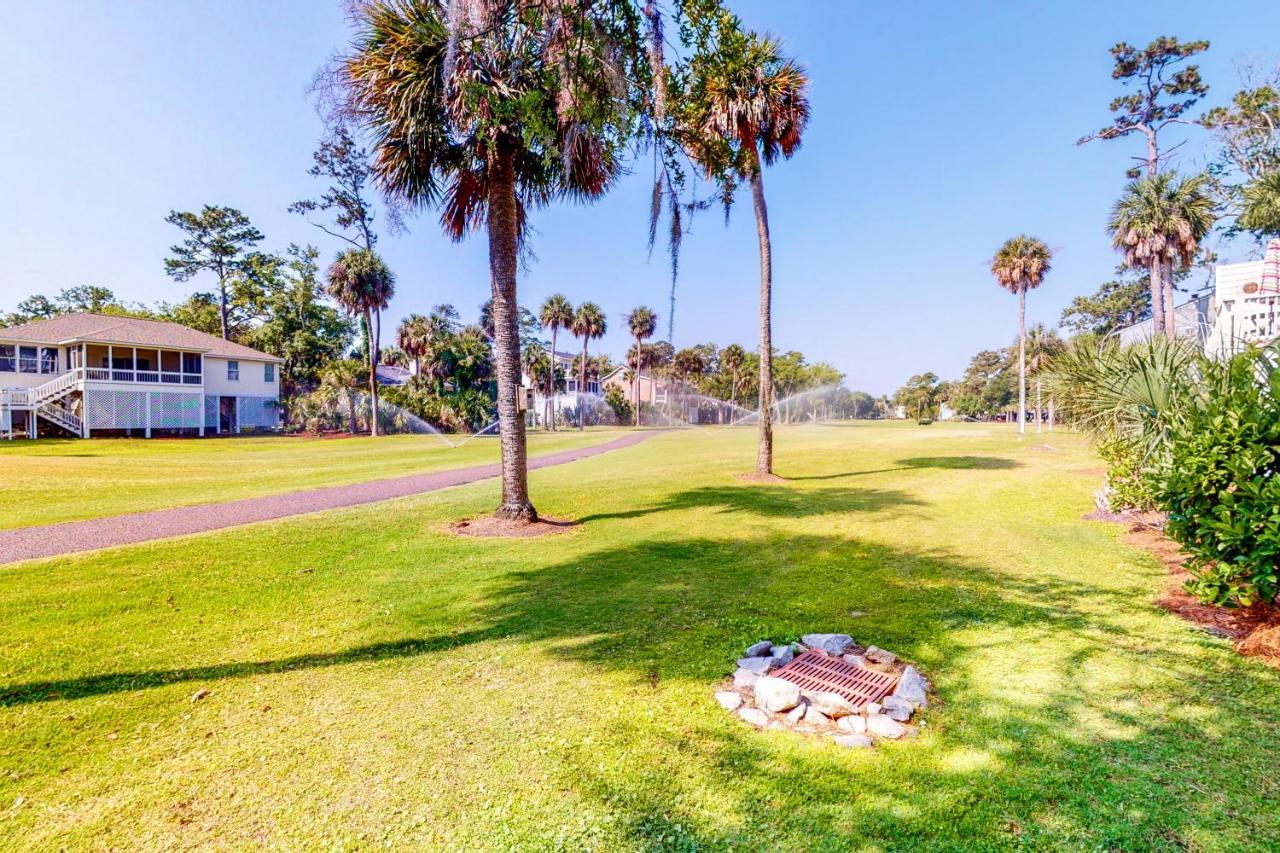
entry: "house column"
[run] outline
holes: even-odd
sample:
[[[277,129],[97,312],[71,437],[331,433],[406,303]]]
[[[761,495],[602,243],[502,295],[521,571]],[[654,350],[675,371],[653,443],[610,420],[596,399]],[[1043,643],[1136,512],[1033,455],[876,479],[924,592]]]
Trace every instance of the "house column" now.
[[[113,379],[114,366],[113,346],[108,344],[108,356],[107,360],[108,376],[108,381]]]
[[[238,396],[233,399],[235,399],[234,414],[235,422],[234,433],[237,435],[241,433],[241,418],[239,410],[240,408],[240,402],[241,398]]]
[[[152,434],[151,426],[152,422],[152,392],[148,391],[145,394],[145,428],[144,437],[151,438]],[[136,348],[135,350],[135,367],[136,365]]]

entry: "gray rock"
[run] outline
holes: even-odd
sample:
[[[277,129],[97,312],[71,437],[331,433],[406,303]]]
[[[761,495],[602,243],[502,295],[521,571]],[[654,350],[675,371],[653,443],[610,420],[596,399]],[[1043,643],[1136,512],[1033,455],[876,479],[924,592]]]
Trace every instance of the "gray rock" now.
[[[807,646],[821,650],[831,655],[839,656],[850,650],[855,644],[853,639],[849,635],[841,634],[809,634],[802,637],[802,642]]]
[[[873,746],[873,739],[865,734],[845,734],[838,735],[833,738],[835,744],[842,747],[849,748],[869,748]]]
[[[740,668],[734,672],[734,687],[753,687],[760,676],[755,673],[745,669]]]
[[[847,700],[838,694],[827,692],[811,692],[805,691],[803,694],[810,704],[826,716],[833,718],[838,718],[854,714],[858,710]]]
[[[802,702],[786,714],[786,721],[788,725],[795,726],[804,718],[808,706]]]
[[[879,664],[886,665],[891,664],[897,661],[897,656],[893,653],[874,646],[869,646],[865,652],[865,657],[871,661]]]
[[[766,640],[754,644],[747,648],[745,652],[745,657],[762,657],[769,656],[773,647],[771,642]]]
[[[842,658],[845,662],[854,665],[864,668],[868,668],[869,661],[865,656],[856,654],[845,654]]]
[[[836,724],[838,728],[845,732],[853,734],[864,734],[867,730],[867,719],[860,715],[853,715],[839,719]]]
[[[737,710],[743,703],[743,699],[737,692],[731,691],[720,691],[715,694],[716,700],[724,710],[731,712]]]
[[[774,668],[773,659],[770,657],[748,657],[737,660],[738,668],[745,669],[758,675],[765,675],[770,669]]]
[[[865,705],[863,710],[868,715],[879,714],[882,710],[883,706],[877,702],[872,702]]]
[[[794,658],[794,652],[790,645],[784,646],[772,646],[770,661],[771,659],[776,667],[781,667],[791,662]]]
[[[901,723],[881,714],[875,714],[867,717],[867,729],[869,733],[882,737],[892,739],[901,738],[906,732],[906,728]]]
[[[914,711],[914,707],[908,700],[895,696],[889,696],[884,698],[882,703],[884,713],[892,719],[899,722],[907,722],[911,717]]]
[[[928,682],[913,666],[907,665],[904,670],[894,691],[893,696],[906,700],[919,708],[927,707],[927,698]]]
[[[808,724],[817,725],[824,725],[831,722],[831,718],[819,710],[811,704],[805,704],[804,722]]]
[[[738,712],[741,719],[757,728],[763,728],[769,724],[769,718],[767,713],[757,708],[745,707]]]
[[[767,676],[763,676],[757,680],[754,688],[755,702],[759,708],[769,712],[780,713],[787,711],[797,706],[801,700],[801,691],[798,685],[786,680]]]

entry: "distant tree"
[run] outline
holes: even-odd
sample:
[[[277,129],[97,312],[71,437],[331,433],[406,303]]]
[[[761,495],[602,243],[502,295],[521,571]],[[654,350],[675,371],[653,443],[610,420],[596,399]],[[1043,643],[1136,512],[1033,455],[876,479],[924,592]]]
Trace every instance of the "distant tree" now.
[[[580,430],[585,429],[584,393],[586,389],[588,353],[588,345],[590,340],[602,338],[607,330],[607,320],[601,308],[593,302],[584,302],[575,312],[571,328],[572,333],[583,340],[582,359],[580,367],[580,382],[578,390],[578,425]]]
[[[199,213],[171,211],[165,221],[181,229],[187,236],[181,243],[170,247],[171,257],[164,260],[166,273],[176,281],[184,282],[204,271],[211,272],[217,277],[221,335],[225,339],[230,339],[228,311],[230,280],[245,269],[250,249],[262,240],[263,236],[243,213],[233,208],[205,205]]]
[[[939,391],[939,381],[937,375],[931,372],[927,372],[913,376],[900,388],[895,392],[893,400],[896,405],[902,406],[909,412],[914,413],[918,421],[922,421],[927,417],[932,417],[934,407],[937,403]]]
[[[362,316],[369,327],[376,330],[372,318],[373,311],[385,309],[394,291],[394,276],[378,256],[368,249],[352,249],[341,253],[328,270],[328,292],[351,316]],[[369,389],[371,405],[370,430],[373,437],[379,434],[379,419],[376,347],[371,347],[368,356]]]
[[[333,404],[340,400],[346,403],[348,416],[348,431],[354,435],[358,430],[357,419],[357,397],[361,384],[361,374],[365,371],[360,362],[353,359],[336,359],[329,362],[320,370],[319,377],[321,382],[320,395]]]
[[[646,306],[640,306],[628,313],[625,318],[628,330],[636,342],[634,349],[635,358],[628,360],[634,371],[634,413],[636,426],[640,426],[640,378],[643,368],[647,366],[643,343],[646,338],[652,337],[656,330],[657,317],[654,311]]]
[[[772,258],[768,216],[763,184],[763,165],[772,165],[780,155],[789,159],[799,148],[809,118],[808,77],[799,63],[784,55],[780,44],[773,38],[743,31],[737,18],[725,12],[712,17],[713,25],[704,30],[703,37],[715,43],[715,49],[702,51],[691,60],[689,86],[681,99],[686,145],[708,174],[724,178],[726,203],[733,193],[732,180],[742,179],[750,185],[755,213],[760,260],[759,433],[756,469],[759,474],[772,474],[773,448],[772,415],[773,367],[772,320]]]
[[[1026,343],[1025,302],[1027,291],[1040,287],[1051,267],[1052,252],[1043,241],[1026,235],[1020,235],[1007,241],[997,252],[991,262],[991,271],[1000,286],[1017,296],[1019,300],[1019,395],[1018,428],[1019,435],[1025,433],[1026,396]]]
[[[1141,276],[1115,279],[1104,282],[1092,296],[1076,296],[1060,317],[1060,325],[1077,333],[1110,334],[1122,328],[1141,322],[1151,316],[1152,297],[1148,273]]]
[[[1201,124],[1212,131],[1220,144],[1218,155],[1209,165],[1207,171],[1212,189],[1228,215],[1245,213],[1245,187],[1255,188],[1269,176],[1280,172],[1280,65],[1266,73],[1261,75],[1256,68],[1246,67],[1243,73],[1244,87],[1233,96],[1230,105],[1216,107],[1206,112],[1200,120]],[[1229,236],[1242,231],[1253,231],[1260,236],[1260,229],[1244,226],[1238,220],[1226,229]]]
[[[1033,325],[1026,335],[1027,366],[1029,373],[1035,380],[1035,394],[1036,430],[1039,434],[1042,430],[1043,408],[1042,391],[1043,379],[1051,359],[1062,350],[1063,342],[1055,330],[1049,329],[1040,323]]]
[[[746,354],[742,346],[735,344],[729,344],[721,351],[719,363],[720,369],[728,375],[730,382],[730,402],[733,406],[737,406],[740,375],[746,359]]]
[[[555,353],[559,329],[567,329],[572,325],[574,318],[573,307],[565,295],[556,293],[550,296],[544,301],[540,309],[538,318],[542,328],[551,331],[550,356],[552,367],[555,363]],[[554,429],[556,421],[554,383],[555,379],[555,369],[548,369],[546,376],[546,411],[543,416],[549,428]]]
[[[1181,179],[1174,172],[1163,172],[1154,177],[1131,181],[1113,208],[1107,227],[1116,248],[1123,252],[1126,266],[1136,269],[1147,269],[1150,280],[1155,333],[1174,337],[1176,330],[1173,309],[1173,278],[1175,271],[1189,267],[1199,252],[1201,243],[1215,223],[1214,203],[1206,193],[1206,179],[1199,175]]]
[[[853,391],[850,396],[851,409],[850,416],[856,419],[867,417],[873,412],[875,405],[875,401],[871,394],[864,391]]]
[[[79,285],[64,289],[51,299],[43,294],[35,294],[19,302],[14,312],[0,317],[0,326],[15,325],[68,313],[87,312],[140,317],[152,317],[155,313],[140,304],[127,304],[120,301],[109,288],[89,285]]]
[[[1116,115],[1111,125],[1079,139],[1076,143],[1081,145],[1096,139],[1114,139],[1137,133],[1145,139],[1146,155],[1132,158],[1143,163],[1147,178],[1155,178],[1163,159],[1178,146],[1161,151],[1159,134],[1171,124],[1190,124],[1195,123],[1183,117],[1208,91],[1196,65],[1177,66],[1209,48],[1209,41],[1179,42],[1176,37],[1161,36],[1144,48],[1137,48],[1124,42],[1118,43],[1110,51],[1115,63],[1111,76],[1126,87],[1133,85],[1136,90],[1111,101],[1110,110]],[[1136,178],[1143,172],[1139,167],[1129,170],[1129,178]]]
[[[1260,178],[1243,189],[1244,209],[1238,220],[1238,224],[1242,229],[1254,232],[1260,237],[1280,236],[1280,170]]]
[[[429,349],[431,335],[430,322],[426,316],[414,313],[403,318],[396,331],[396,345],[412,363],[415,375],[421,373],[422,358]]]

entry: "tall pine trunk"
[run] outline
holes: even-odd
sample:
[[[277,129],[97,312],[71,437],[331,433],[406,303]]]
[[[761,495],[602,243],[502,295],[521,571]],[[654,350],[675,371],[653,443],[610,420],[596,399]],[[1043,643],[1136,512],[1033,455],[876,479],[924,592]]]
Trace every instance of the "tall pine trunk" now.
[[[1150,261],[1148,266],[1149,278],[1149,288],[1151,296],[1151,304],[1153,323],[1153,335],[1166,335],[1166,321],[1164,309],[1163,280],[1163,264],[1159,259],[1153,257]]]
[[[772,474],[773,450],[772,396],[773,390],[771,317],[772,277],[771,248],[768,219],[762,176],[762,167],[753,142],[751,150],[754,170],[750,180],[756,218],[760,263],[760,299],[759,436],[756,471],[762,474]]]
[[[229,340],[228,315],[228,300],[226,283],[224,274],[220,272],[219,277],[220,311],[220,315],[221,335],[224,340]]]
[[[1175,310],[1172,265],[1171,261],[1164,261],[1162,265],[1162,292],[1163,292],[1166,333],[1169,338],[1177,337],[1177,320]]]
[[[501,503],[494,515],[505,519],[535,521],[538,515],[528,495],[525,423],[518,405],[521,373],[517,313],[517,277],[519,232],[513,163],[513,146],[509,140],[499,139],[489,164],[488,227],[497,383],[497,402],[502,468]]]
[[[1019,290],[1019,399],[1018,422],[1018,435],[1025,434],[1026,396],[1025,343],[1025,301],[1026,291],[1025,287]]]

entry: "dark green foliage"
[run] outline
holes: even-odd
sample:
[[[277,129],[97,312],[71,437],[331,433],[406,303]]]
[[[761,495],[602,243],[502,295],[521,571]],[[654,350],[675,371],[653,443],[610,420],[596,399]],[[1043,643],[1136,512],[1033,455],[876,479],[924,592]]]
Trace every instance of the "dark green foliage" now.
[[[234,208],[205,205],[200,213],[173,211],[165,218],[167,222],[181,229],[186,235],[184,241],[170,248],[172,256],[164,261],[166,273],[180,283],[206,271],[214,273],[218,280],[222,338],[231,339],[231,328],[229,316],[229,284],[238,274],[250,272],[251,262],[250,250],[263,239],[262,233],[252,225],[248,217]]]
[[[1145,273],[1140,276],[1110,280],[1102,284],[1092,296],[1076,296],[1061,315],[1060,324],[1074,332],[1107,335],[1121,328],[1143,321],[1151,316],[1151,295],[1148,277]]]
[[[1224,362],[1203,362],[1203,393],[1190,395],[1175,429],[1168,466],[1157,477],[1156,498],[1169,514],[1167,530],[1190,555],[1189,567],[1194,577],[1188,586],[1200,599],[1217,604],[1246,606],[1276,600],[1280,557],[1280,373],[1275,369],[1276,350],[1247,352]]]
[[[627,424],[633,419],[633,410],[625,395],[617,385],[611,385],[606,388],[604,397],[606,403],[612,411],[618,423]]]

